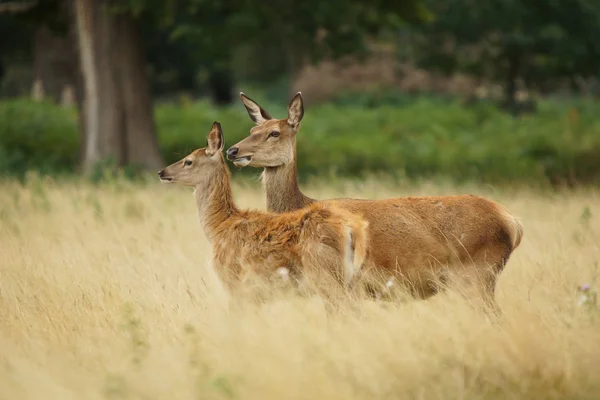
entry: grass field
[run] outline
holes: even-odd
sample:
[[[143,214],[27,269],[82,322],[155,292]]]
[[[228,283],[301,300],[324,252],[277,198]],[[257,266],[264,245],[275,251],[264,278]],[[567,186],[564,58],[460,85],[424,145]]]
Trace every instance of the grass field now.
[[[504,313],[500,319],[483,313],[452,292],[430,300],[387,304],[368,302],[329,315],[320,301],[284,296],[261,306],[246,304],[230,309],[209,268],[211,252],[199,226],[191,190],[157,183],[135,184],[117,180],[96,186],[81,182],[58,183],[33,177],[24,186],[13,181],[0,182],[0,399],[454,399],[596,399],[600,397],[600,311],[594,306],[578,307],[578,285],[591,284],[593,291],[600,287],[600,190],[555,193],[526,190],[432,186],[391,189],[379,181],[306,187],[308,194],[321,198],[340,196],[379,198],[408,194],[479,193],[500,201],[523,220],[525,235],[499,282],[497,299]],[[263,208],[263,195],[258,187],[237,185],[234,190],[240,206]]]

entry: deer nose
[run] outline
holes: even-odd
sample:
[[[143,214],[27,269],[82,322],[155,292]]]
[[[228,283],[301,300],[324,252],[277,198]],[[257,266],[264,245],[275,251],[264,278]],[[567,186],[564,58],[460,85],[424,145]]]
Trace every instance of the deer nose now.
[[[158,176],[161,177],[164,175],[164,170],[161,170],[158,172]]]
[[[227,156],[230,160],[234,159],[237,155],[239,150],[237,147],[232,147],[227,150]]]

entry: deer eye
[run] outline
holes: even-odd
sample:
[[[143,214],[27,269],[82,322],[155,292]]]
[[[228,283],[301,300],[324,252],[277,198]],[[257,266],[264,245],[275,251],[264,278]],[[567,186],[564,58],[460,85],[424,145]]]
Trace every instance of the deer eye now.
[[[280,136],[280,132],[276,131],[271,131],[273,132],[270,132],[268,137],[275,137],[275,138]]]
[[[184,166],[190,166],[192,163],[192,161],[190,160],[185,160],[184,162]]]

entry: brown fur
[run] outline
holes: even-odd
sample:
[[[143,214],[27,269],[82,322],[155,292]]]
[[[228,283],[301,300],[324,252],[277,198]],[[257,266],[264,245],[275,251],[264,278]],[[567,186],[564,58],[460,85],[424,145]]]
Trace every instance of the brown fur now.
[[[230,172],[222,155],[223,141],[221,126],[216,121],[208,135],[207,147],[196,150],[189,155],[159,172],[161,180],[194,187],[198,211],[205,233],[213,248],[213,263],[218,275],[228,288],[232,290],[241,282],[253,277],[266,278],[271,276],[281,267],[287,268],[291,276],[301,281],[307,278],[318,285],[324,283],[323,288],[332,283],[342,287],[350,285],[354,274],[360,270],[367,256],[368,241],[367,224],[363,219],[331,204],[315,204],[306,208],[281,214],[238,209],[233,200],[230,184]]]
[[[469,283],[477,282],[477,287],[486,289],[484,294],[493,295],[496,280],[510,256],[520,243],[523,235],[523,228],[519,221],[501,205],[487,199],[473,195],[408,197],[379,200],[337,199],[317,201],[304,195],[298,185],[296,167],[296,137],[303,113],[302,97],[299,92],[292,100],[288,108],[288,118],[279,120],[273,118],[257,104],[242,93],[241,98],[256,126],[251,129],[249,136],[227,150],[228,157],[238,166],[264,167],[262,178],[266,190],[268,211],[286,212],[315,204],[335,205],[362,216],[369,222],[370,236],[368,264],[370,268],[368,272],[386,279],[390,276],[401,277],[412,286],[416,294],[427,297],[437,292],[439,288],[434,282],[448,280],[448,274],[456,272],[462,276],[462,281]],[[277,138],[268,135],[272,132],[280,132]],[[238,151],[233,155],[234,148]]]

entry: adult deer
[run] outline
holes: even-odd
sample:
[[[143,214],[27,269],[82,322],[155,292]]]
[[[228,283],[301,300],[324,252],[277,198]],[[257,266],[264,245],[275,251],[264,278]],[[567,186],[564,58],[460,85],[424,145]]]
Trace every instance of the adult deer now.
[[[250,166],[264,168],[262,179],[265,188],[268,210],[281,213],[316,204],[332,204],[362,216],[369,222],[370,236],[368,264],[373,269],[364,272],[386,280],[392,275],[410,284],[416,296],[426,298],[440,291],[439,282],[448,282],[449,275],[460,277],[460,281],[472,284],[486,300],[492,300],[497,278],[513,252],[521,242],[523,231],[521,223],[501,205],[487,199],[473,195],[406,197],[378,200],[346,199],[315,200],[301,193],[297,180],[296,139],[304,114],[303,100],[299,91],[289,103],[287,119],[275,119],[263,108],[241,92],[241,99],[250,117],[256,124],[250,131],[250,135],[227,150],[227,157],[240,167]]]
[[[239,209],[234,202],[230,185],[230,173],[222,153],[224,142],[221,125],[216,121],[208,134],[206,147],[195,150],[187,156],[158,172],[161,182],[180,184],[193,187],[199,216],[206,236],[213,248],[213,266],[221,280],[229,290],[234,291],[240,283],[251,277],[267,278],[274,275],[279,268],[287,268],[290,276],[300,281],[306,278],[316,285],[317,290],[330,290],[332,284],[343,289],[349,287],[356,272],[360,270],[367,256],[368,238],[368,224],[361,218],[331,204],[315,204],[300,210],[281,213],[273,213]]]

